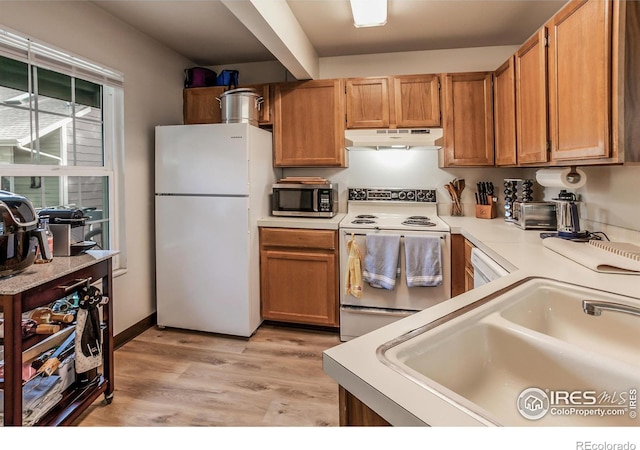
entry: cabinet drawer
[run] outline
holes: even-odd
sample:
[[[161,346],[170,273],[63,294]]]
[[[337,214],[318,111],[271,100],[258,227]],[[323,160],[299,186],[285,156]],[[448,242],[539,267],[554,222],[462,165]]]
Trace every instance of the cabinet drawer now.
[[[260,228],[260,245],[265,246],[301,248],[306,248],[327,249],[332,250],[336,249],[336,231],[330,230],[315,230],[303,229],[281,228]]]

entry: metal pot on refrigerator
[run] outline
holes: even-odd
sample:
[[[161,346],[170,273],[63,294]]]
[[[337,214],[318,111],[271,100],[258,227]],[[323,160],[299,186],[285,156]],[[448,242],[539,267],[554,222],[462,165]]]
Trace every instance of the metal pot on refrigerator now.
[[[26,269],[35,262],[38,245],[42,251],[44,259],[53,259],[47,244],[45,230],[38,228],[38,217],[30,201],[25,197],[6,191],[0,191],[0,278],[16,274]]]
[[[220,104],[221,109],[222,123],[248,123],[257,127],[259,119],[259,114],[261,106],[264,101],[263,97],[257,94],[255,90],[248,88],[239,88],[226,91],[217,98]]]

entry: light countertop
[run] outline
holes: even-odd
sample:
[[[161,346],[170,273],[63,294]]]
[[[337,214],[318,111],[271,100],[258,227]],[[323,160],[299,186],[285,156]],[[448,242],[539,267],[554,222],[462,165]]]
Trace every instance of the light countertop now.
[[[340,222],[347,214],[339,213],[337,215],[331,218],[305,218],[269,216],[261,218],[256,222],[259,227],[295,228],[312,229],[322,229],[337,230]]]
[[[382,344],[433,321],[495,292],[530,277],[542,277],[602,290],[635,298],[640,303],[639,293],[640,275],[618,275],[598,273],[580,265],[544,247],[538,230],[522,230],[500,218],[489,220],[472,217],[457,217],[439,216],[451,226],[452,233],[461,234],[507,269],[511,274],[355,339],[326,350],[323,355],[323,366],[326,373],[393,425],[471,426],[486,425],[483,421],[467,413],[445,397],[422,387],[380,362],[375,351]]]

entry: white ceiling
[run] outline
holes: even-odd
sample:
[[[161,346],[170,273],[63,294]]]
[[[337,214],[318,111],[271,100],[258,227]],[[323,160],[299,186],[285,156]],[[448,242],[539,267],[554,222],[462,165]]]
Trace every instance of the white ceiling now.
[[[365,54],[521,44],[564,4],[567,0],[388,0],[388,23],[383,27],[356,29],[353,24],[348,0],[133,0],[90,0],[95,4],[125,22],[183,55],[199,65],[210,66],[274,60],[278,59],[288,68],[289,63],[282,56],[282,50],[300,60],[301,52],[309,58]],[[293,48],[300,45],[303,40],[306,48]],[[237,8],[245,8],[238,15]]]

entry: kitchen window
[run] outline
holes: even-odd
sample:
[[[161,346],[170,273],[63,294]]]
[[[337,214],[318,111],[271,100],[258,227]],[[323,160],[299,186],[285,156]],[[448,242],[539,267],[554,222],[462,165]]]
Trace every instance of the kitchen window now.
[[[125,269],[123,213],[124,208],[123,193],[124,160],[123,79],[121,74],[13,32],[0,29],[0,189],[23,195],[30,199],[36,209],[48,207],[71,207],[81,209],[89,219],[85,228],[85,240],[95,240],[100,248],[120,251],[114,260],[115,268]]]

